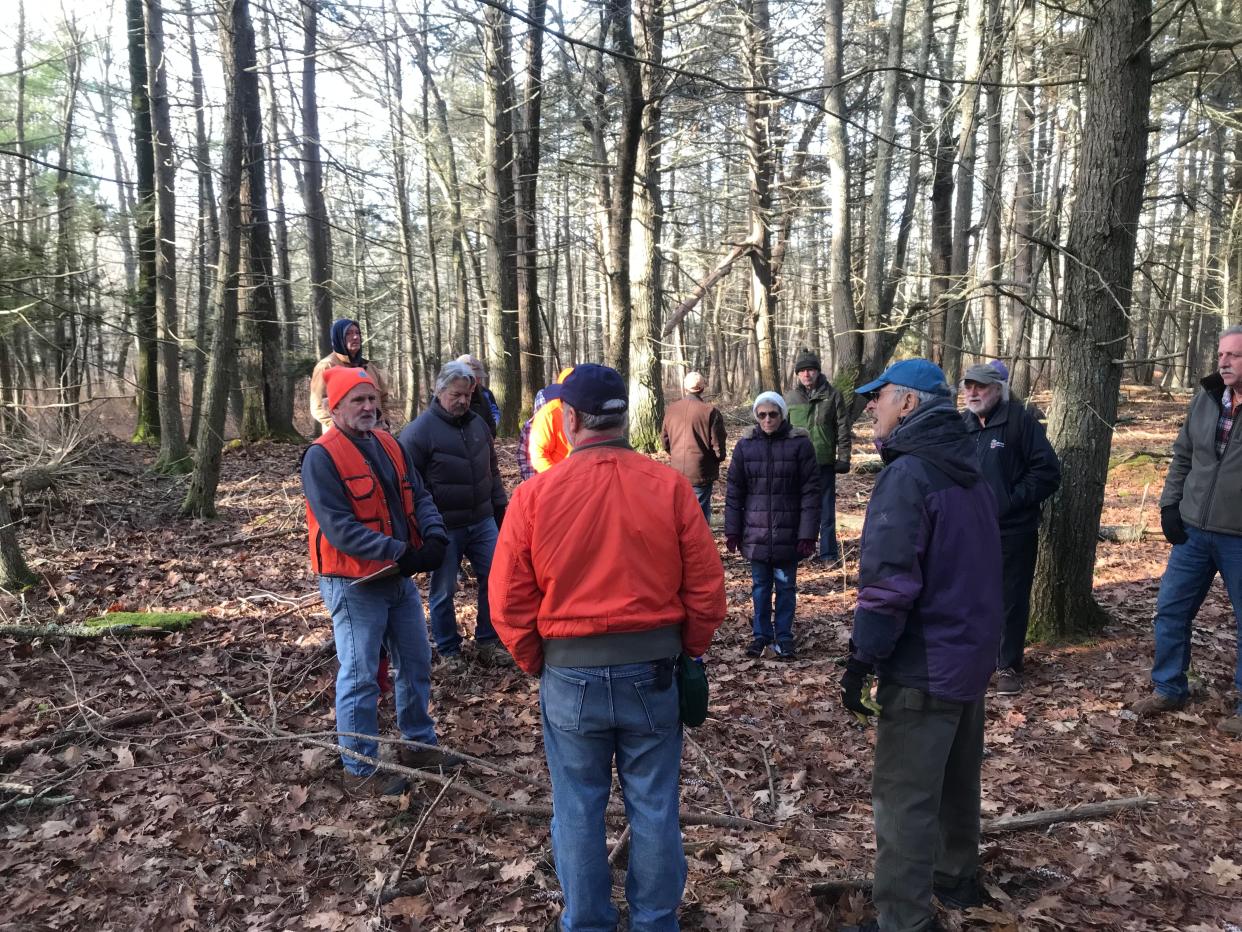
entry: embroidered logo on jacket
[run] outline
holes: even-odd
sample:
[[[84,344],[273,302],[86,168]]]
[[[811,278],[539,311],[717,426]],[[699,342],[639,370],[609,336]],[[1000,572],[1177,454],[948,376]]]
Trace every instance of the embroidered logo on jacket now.
[[[1005,443],[998,439],[992,439],[990,442],[990,449],[996,449],[1005,447]]]

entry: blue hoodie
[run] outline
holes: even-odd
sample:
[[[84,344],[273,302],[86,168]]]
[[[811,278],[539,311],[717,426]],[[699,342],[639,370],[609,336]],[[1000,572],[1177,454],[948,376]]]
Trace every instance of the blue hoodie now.
[[[879,475],[868,506],[861,541],[858,600],[854,618],[853,641],[855,658],[875,665],[881,682],[919,689],[945,701],[972,702],[982,698],[995,668],[1003,621],[1001,545],[995,496],[978,469],[973,445],[960,415],[947,398],[922,403],[880,446],[885,467]]]

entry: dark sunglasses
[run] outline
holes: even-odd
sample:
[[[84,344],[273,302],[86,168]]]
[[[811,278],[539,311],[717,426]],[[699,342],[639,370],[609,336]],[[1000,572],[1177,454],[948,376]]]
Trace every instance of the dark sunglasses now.
[[[756,419],[780,419],[782,416],[778,410],[774,412],[756,412]]]

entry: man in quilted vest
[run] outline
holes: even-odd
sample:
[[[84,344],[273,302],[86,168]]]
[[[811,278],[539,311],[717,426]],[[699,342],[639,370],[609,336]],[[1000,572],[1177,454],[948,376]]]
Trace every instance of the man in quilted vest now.
[[[336,683],[336,723],[344,766],[343,786],[350,795],[391,795],[404,790],[404,781],[385,780],[376,775],[379,688],[376,676],[384,645],[396,660],[397,723],[403,739],[436,746],[435,725],[428,712],[430,688],[430,646],[419,594],[409,576],[434,569],[443,561],[447,540],[443,521],[420,477],[393,437],[376,427],[381,393],[364,368],[333,367],[325,373],[326,397],[333,426],[305,451],[300,472],[306,497],[311,566],[319,576],[320,591],[331,617],[339,667]],[[456,759],[438,750],[402,746],[398,760],[409,768],[449,765]]]

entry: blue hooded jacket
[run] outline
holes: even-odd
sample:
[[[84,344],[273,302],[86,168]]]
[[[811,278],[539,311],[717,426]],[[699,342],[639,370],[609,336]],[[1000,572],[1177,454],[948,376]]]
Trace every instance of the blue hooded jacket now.
[[[853,631],[854,657],[875,666],[881,682],[919,689],[945,701],[972,702],[982,698],[995,668],[1003,621],[1001,546],[995,495],[978,470],[974,448],[960,416],[948,398],[920,404],[880,446],[885,468],[880,472],[868,506],[861,541],[859,588]]]

